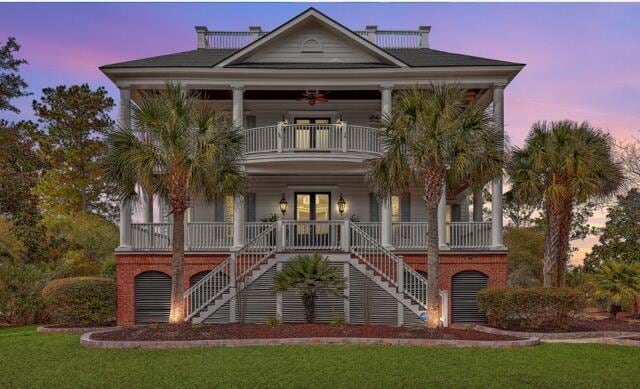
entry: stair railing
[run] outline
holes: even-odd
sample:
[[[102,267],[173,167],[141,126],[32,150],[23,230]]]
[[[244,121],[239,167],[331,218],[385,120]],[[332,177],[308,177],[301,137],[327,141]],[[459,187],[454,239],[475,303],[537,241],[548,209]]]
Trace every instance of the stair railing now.
[[[276,251],[276,224],[272,223],[244,246],[232,254],[199,281],[188,289],[184,294],[186,310],[186,320],[191,319],[220,296],[245,281],[250,274],[269,258]]]

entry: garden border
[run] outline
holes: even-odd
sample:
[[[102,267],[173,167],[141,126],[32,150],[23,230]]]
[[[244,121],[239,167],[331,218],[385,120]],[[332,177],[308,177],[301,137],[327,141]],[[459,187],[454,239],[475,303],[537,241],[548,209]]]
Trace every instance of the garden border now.
[[[542,340],[580,339],[587,338],[616,338],[633,336],[636,337],[640,336],[640,332],[618,331],[594,331],[576,332],[556,333],[534,332],[525,332],[504,330],[486,326],[475,324],[472,328],[478,331],[493,334],[527,338],[530,337],[536,337]]]
[[[55,333],[78,334],[83,334],[89,332],[99,332],[118,329],[120,328],[119,326],[107,327],[55,327],[46,325],[44,326],[39,326],[36,331],[39,333]]]
[[[81,345],[88,348],[103,348],[114,349],[118,348],[139,349],[201,348],[214,347],[274,346],[279,345],[317,345],[321,344],[346,345],[399,345],[431,347],[436,346],[459,348],[469,348],[473,347],[484,348],[507,348],[532,346],[540,344],[540,339],[533,337],[510,341],[483,341],[436,339],[407,339],[385,338],[366,338],[332,337],[290,338],[262,339],[234,339],[179,341],[115,341],[95,340],[90,337],[95,333],[105,331],[96,331],[83,334],[80,339]]]

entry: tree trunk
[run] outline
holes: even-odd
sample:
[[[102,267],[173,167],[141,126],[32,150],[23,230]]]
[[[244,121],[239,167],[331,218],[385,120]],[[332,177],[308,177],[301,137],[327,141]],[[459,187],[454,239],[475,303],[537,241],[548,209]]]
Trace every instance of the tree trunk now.
[[[556,266],[556,279],[555,286],[561,288],[565,286],[565,282],[566,268],[568,263],[570,250],[570,242],[572,215],[573,201],[569,199],[564,202],[564,203],[559,210],[561,221],[559,235],[559,245],[557,253]]]
[[[545,232],[543,264],[543,287],[553,287],[557,285],[557,276],[556,276],[559,254],[559,252],[562,248],[562,227],[563,219],[559,204],[551,203],[547,205],[546,215],[547,217],[547,227]]]
[[[315,294],[303,294],[302,297],[304,307],[305,311],[305,319],[307,323],[313,323],[315,320],[315,301],[316,297]]]
[[[172,255],[172,280],[171,303],[169,323],[174,324],[183,322],[185,318],[184,301],[184,284],[183,280],[184,276],[184,217],[185,215],[184,210],[176,210],[173,214],[173,228]]]
[[[427,301],[426,309],[427,313],[427,318],[425,325],[429,328],[437,328],[441,326],[440,318],[439,285],[439,277],[440,273],[439,264],[438,214],[438,206],[443,189],[443,174],[434,174],[425,180],[424,199],[426,207],[428,228],[427,229],[427,256],[428,260]]]

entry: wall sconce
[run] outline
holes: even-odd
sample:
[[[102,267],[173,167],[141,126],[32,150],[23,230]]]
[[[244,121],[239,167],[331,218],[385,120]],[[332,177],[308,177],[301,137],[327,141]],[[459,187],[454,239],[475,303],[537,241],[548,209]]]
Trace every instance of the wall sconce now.
[[[287,210],[288,204],[284,193],[283,192],[282,198],[279,203],[281,213],[284,216]]]
[[[346,202],[343,197],[343,195],[341,192],[339,200],[337,202],[338,210],[341,216],[342,216],[345,210],[346,206]]]

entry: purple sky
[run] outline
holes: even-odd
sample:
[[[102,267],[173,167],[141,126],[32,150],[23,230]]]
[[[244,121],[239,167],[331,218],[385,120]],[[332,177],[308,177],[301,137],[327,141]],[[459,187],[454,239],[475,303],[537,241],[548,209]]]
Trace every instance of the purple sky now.
[[[0,117],[13,120],[23,117],[32,118],[31,101],[43,87],[88,82],[91,86],[105,85],[113,97],[117,96],[115,88],[97,68],[105,64],[194,49],[196,41],[194,25],[204,25],[217,30],[234,29],[245,30],[251,25],[259,25],[269,31],[312,5],[350,28],[360,29],[371,23],[382,29],[414,29],[421,25],[431,25],[431,48],[523,63],[528,65],[506,90],[505,125],[513,143],[521,144],[532,121],[561,119],[587,120],[619,137],[637,136],[640,126],[640,4],[414,4],[355,3],[349,4],[246,3],[234,4],[121,4],[4,4],[0,6],[0,41],[14,35],[22,46],[21,56],[31,63],[24,67],[23,74],[35,95],[15,102],[23,112],[21,116],[0,112]]]

